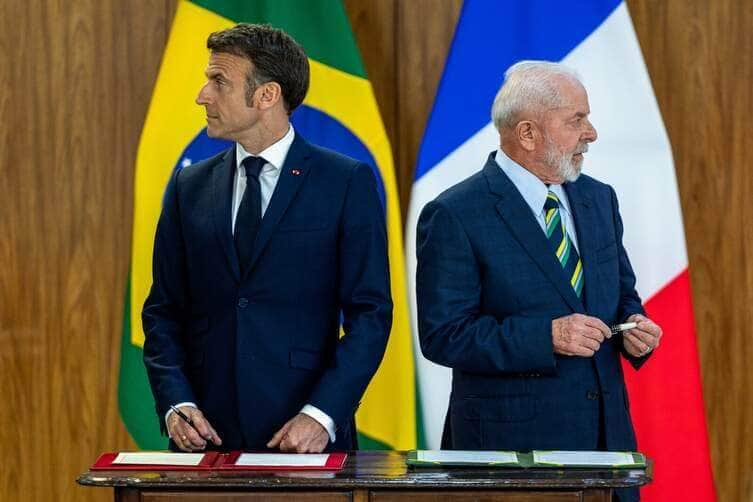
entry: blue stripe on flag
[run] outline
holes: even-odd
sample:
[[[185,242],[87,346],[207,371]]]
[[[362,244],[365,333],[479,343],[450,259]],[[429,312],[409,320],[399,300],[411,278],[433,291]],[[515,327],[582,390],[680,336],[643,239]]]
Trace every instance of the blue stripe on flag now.
[[[417,180],[489,122],[492,101],[503,80],[504,71],[517,61],[530,59],[560,61],[595,30],[620,4],[622,0],[596,0],[572,2],[557,0],[529,0],[523,3],[516,0],[466,0],[463,6],[439,87],[420,150],[415,176]]]

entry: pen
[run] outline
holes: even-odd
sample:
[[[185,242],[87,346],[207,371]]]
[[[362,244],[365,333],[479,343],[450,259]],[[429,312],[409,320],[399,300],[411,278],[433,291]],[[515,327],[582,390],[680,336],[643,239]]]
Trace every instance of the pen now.
[[[626,323],[618,324],[611,326],[611,330],[612,334],[616,334],[620,332],[635,328],[637,327],[637,323],[635,322],[630,322]]]
[[[175,413],[183,420],[187,423],[201,436],[201,434],[195,426],[191,418],[186,415],[173,405],[170,405],[171,410]]]

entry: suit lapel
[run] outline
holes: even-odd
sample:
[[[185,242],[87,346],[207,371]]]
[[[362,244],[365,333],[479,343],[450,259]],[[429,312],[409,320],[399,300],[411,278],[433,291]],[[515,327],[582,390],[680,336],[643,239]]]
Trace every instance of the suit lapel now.
[[[310,147],[302,137],[296,134],[293,142],[287,155],[276,186],[266,211],[263,217],[254,245],[253,253],[245,275],[244,279],[254,267],[282,217],[308,174],[309,168]]]
[[[593,209],[593,202],[583,193],[582,184],[574,183],[567,183],[563,185],[567,195],[577,234],[578,248],[583,267],[584,283],[583,294],[588,311],[592,312],[594,307],[593,302],[597,285],[597,276],[594,261],[594,233],[598,228]]]
[[[577,312],[583,312],[583,305],[562,272],[562,268],[553,251],[550,244],[528,205],[515,187],[511,180],[507,177],[494,160],[492,153],[483,170],[488,182],[490,191],[502,199],[496,204],[497,211],[520,244],[526,251],[570,307]]]
[[[236,280],[240,282],[240,268],[232,234],[232,205],[235,164],[235,148],[230,148],[221,161],[212,171],[213,195],[213,216],[216,234],[226,258]]]

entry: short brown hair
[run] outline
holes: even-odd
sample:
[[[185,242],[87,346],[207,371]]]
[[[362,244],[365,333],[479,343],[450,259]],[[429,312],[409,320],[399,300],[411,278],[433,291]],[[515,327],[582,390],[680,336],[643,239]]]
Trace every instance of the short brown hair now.
[[[258,85],[269,82],[275,82],[280,85],[284,104],[289,115],[303,102],[309,86],[309,64],[304,49],[291,37],[283,31],[266,24],[253,24],[241,23],[231,28],[210,34],[207,40],[207,48],[214,52],[231,54],[249,59],[254,67],[247,77],[247,94],[248,100]]]

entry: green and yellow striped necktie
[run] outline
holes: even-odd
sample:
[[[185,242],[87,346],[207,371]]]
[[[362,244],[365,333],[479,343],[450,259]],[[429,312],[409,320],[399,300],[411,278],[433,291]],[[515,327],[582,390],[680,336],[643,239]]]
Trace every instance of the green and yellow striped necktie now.
[[[547,237],[555,252],[556,256],[560,263],[577,296],[581,298],[584,283],[582,263],[577,250],[566,231],[564,221],[561,216],[560,211],[560,202],[557,196],[549,190],[544,207],[546,228],[545,228]]]

